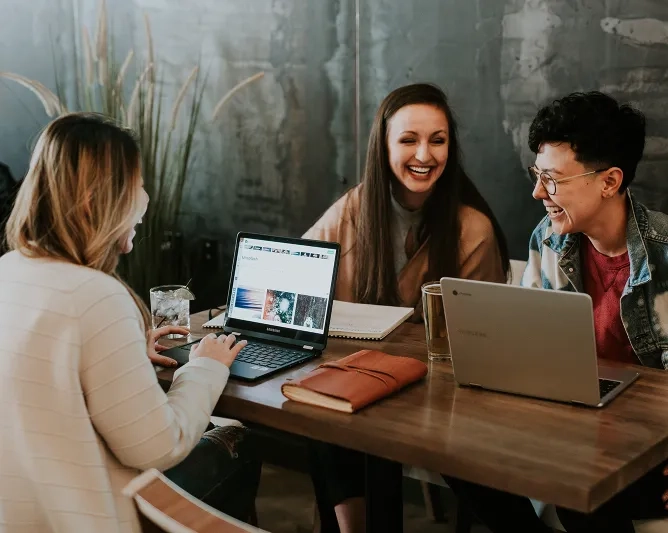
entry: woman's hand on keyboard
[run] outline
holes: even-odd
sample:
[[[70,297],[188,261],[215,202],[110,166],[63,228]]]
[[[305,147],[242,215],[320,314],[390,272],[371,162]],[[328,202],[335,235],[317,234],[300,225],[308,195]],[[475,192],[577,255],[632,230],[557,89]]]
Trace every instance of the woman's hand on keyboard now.
[[[213,333],[203,337],[199,343],[192,346],[190,353],[190,359],[198,357],[208,357],[217,360],[229,368],[232,364],[241,350],[246,346],[247,341],[243,340],[235,343],[236,339],[235,335],[223,335],[217,336]]]

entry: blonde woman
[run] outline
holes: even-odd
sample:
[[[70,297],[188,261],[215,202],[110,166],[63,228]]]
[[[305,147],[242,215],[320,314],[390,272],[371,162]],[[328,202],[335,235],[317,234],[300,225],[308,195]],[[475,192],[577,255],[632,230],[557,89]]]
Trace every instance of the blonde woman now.
[[[153,467],[166,471],[168,477],[207,503],[241,519],[248,519],[259,480],[259,463],[250,458],[244,428],[216,428],[205,433],[212,411],[229,377],[229,366],[245,344],[229,337],[209,335],[191,350],[191,361],[176,372],[171,390],[165,395],[158,383],[150,359],[157,360],[156,341],[169,332],[188,333],[180,328],[160,328],[145,335],[150,320],[145,306],[114,273],[120,254],[131,252],[135,229],[146,210],[149,198],[143,188],[138,145],[131,134],[105,118],[92,114],[69,114],[50,123],[39,137],[28,171],[7,224],[6,236],[10,251],[0,259],[0,411],[0,530],[7,532],[139,532],[139,523],[131,501],[121,496],[121,488],[141,470]]]

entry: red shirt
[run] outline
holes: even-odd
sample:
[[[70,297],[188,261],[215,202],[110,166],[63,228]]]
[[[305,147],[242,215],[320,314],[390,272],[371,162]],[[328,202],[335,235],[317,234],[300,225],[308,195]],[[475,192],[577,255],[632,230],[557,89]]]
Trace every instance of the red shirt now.
[[[628,251],[619,256],[611,257],[602,254],[596,250],[589,239],[583,235],[581,239],[581,256],[583,268],[583,278],[584,290],[592,299],[593,303],[594,325],[597,354],[598,358],[638,364],[639,361],[633,350],[621,320],[620,311],[620,298],[630,274],[630,265]]]

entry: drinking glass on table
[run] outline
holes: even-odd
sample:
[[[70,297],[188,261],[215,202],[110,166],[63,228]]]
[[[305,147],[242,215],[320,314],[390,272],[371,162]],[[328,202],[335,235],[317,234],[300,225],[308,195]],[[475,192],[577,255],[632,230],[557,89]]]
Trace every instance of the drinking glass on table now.
[[[195,299],[193,294],[185,285],[163,285],[150,289],[150,297],[152,321],[152,327],[155,329],[162,326],[171,325],[190,328],[190,300]],[[179,334],[171,334],[166,337],[172,339],[184,337]]]
[[[423,310],[429,361],[445,361],[450,360],[451,356],[449,341],[447,333],[446,323],[440,282],[429,282],[422,285],[422,296]]]

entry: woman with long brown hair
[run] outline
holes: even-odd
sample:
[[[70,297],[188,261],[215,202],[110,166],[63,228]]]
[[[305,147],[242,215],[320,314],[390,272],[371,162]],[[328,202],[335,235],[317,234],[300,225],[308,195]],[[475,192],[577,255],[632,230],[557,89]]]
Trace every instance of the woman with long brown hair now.
[[[415,320],[421,318],[421,284],[448,276],[505,283],[510,267],[506,240],[489,206],[463,169],[455,119],[443,90],[431,84],[415,84],[396,89],[385,98],[377,111],[370,134],[363,181],[337,201],[306,234],[306,238],[340,242],[342,251],[335,294],[336,299],[373,304],[416,307]],[[333,531],[356,532],[364,529],[364,466],[361,454],[338,447],[318,444],[311,447],[311,468],[322,524],[322,533]]]
[[[5,532],[51,531],[140,532],[140,528],[132,500],[122,497],[121,490],[140,470],[156,467],[194,496],[242,520],[250,514],[259,478],[259,463],[249,455],[244,427],[233,426],[206,431],[212,411],[229,377],[229,367],[245,343],[234,345],[234,337],[209,335],[191,349],[190,362],[176,372],[170,393],[163,393],[150,360],[160,360],[155,348],[159,337],[168,333],[188,334],[184,328],[166,327],[147,332],[151,320],[145,305],[114,273],[121,253],[131,252],[135,229],[147,209],[148,197],[143,187],[139,147],[131,132],[96,114],[70,114],[52,121],[40,135],[5,231],[10,252],[0,258],[0,329],[4,343],[0,355],[0,404],[3,413],[0,428],[0,512]]]
[[[308,238],[337,241],[343,246],[336,289],[336,299],[376,304],[419,306],[421,283],[447,276],[505,282],[509,269],[509,259],[505,237],[489,206],[463,169],[455,119],[442,90],[431,84],[416,84],[399,88],[388,95],[379,107],[372,126],[362,183],[340,198],[304,236]]]

